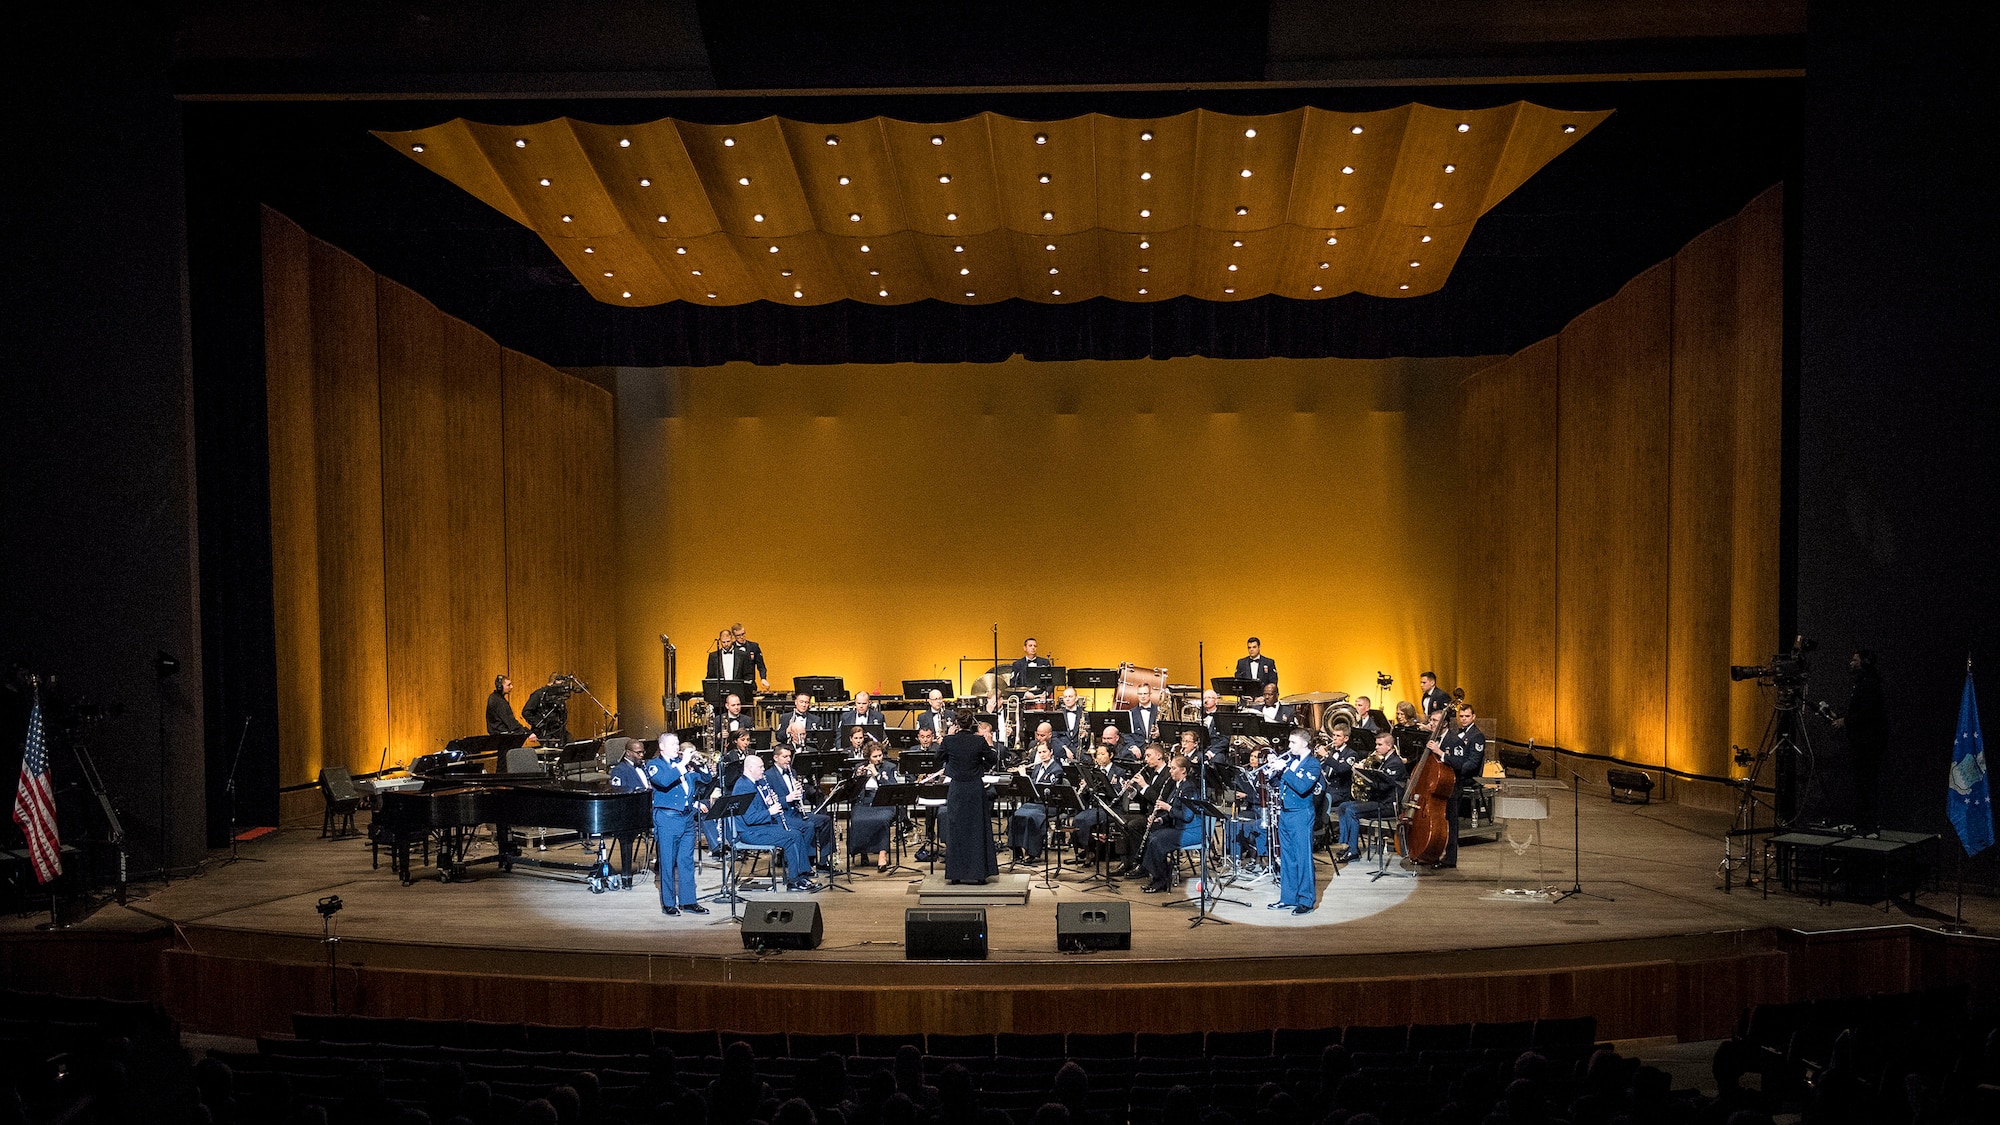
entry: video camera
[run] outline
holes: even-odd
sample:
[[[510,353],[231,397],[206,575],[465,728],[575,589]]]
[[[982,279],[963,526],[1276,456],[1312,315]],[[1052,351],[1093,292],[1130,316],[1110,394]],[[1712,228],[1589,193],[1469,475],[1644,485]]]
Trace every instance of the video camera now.
[[[1756,680],[1760,683],[1781,688],[1801,688],[1805,686],[1810,667],[1808,655],[1817,648],[1816,642],[1802,636],[1796,636],[1791,651],[1774,655],[1767,664],[1754,666],[1732,665],[1730,671],[1732,681]]]

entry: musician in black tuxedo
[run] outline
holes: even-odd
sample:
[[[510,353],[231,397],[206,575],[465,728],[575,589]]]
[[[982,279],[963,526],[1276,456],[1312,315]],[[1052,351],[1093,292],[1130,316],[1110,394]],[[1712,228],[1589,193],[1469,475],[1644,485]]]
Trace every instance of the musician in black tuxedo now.
[[[1055,732],[1056,738],[1067,746],[1072,753],[1079,749],[1088,726],[1088,715],[1087,708],[1073,687],[1065,687],[1061,693],[1059,713],[1062,721]]]
[[[836,724],[837,728],[843,731],[852,726],[885,725],[885,718],[882,712],[873,706],[872,699],[867,691],[856,692],[851,707],[842,713]]]
[[[953,715],[946,710],[944,697],[941,690],[933,689],[928,694],[928,709],[919,715],[916,725],[921,729],[931,729],[935,741],[941,741],[949,733]]]
[[[1152,699],[1150,684],[1140,684],[1137,689],[1136,704],[1128,710],[1132,726],[1132,739],[1135,745],[1143,746],[1155,740],[1159,717],[1159,709]]]
[[[1274,661],[1261,654],[1261,643],[1258,637],[1250,637],[1247,641],[1247,655],[1236,662],[1236,678],[1255,681],[1261,684],[1275,684],[1279,681]]]
[[[1457,786],[1451,801],[1447,850],[1437,866],[1443,868],[1456,868],[1459,840],[1459,821],[1471,792],[1477,789],[1485,757],[1486,737],[1476,724],[1476,715],[1472,705],[1460,703],[1457,729],[1446,729],[1440,738],[1430,744],[1431,751],[1457,773]]]
[[[1435,671],[1426,671],[1420,674],[1420,683],[1422,690],[1418,704],[1419,715],[1427,718],[1435,711],[1448,707],[1450,702],[1449,696],[1437,686],[1437,677]]]
[[[788,812],[793,821],[803,826],[805,835],[814,852],[814,866],[820,871],[830,873],[834,871],[834,824],[830,813],[813,810],[813,800],[806,783],[792,769],[792,751],[788,746],[780,745],[772,749],[770,767],[767,773],[781,800],[789,804]]]
[[[806,730],[826,729],[830,721],[821,713],[814,712],[811,708],[811,697],[804,693],[799,693],[794,696],[793,702],[794,710],[783,714],[775,724],[778,730],[787,730],[793,722],[803,723]]]
[[[1024,655],[1013,661],[1010,667],[1011,678],[1010,685],[1019,688],[1028,686],[1027,676],[1030,669],[1052,667],[1051,660],[1037,655],[1037,638],[1030,637],[1025,640],[1023,645]]]
[[[718,743],[727,745],[737,732],[750,730],[755,726],[753,714],[745,710],[740,696],[732,693],[725,697],[724,708],[714,713],[709,726],[718,735]]]
[[[768,690],[770,686],[768,670],[761,646],[756,642],[747,638],[744,627],[740,622],[731,626],[731,634],[737,648],[743,651],[749,659],[749,667],[753,670],[757,687],[761,690]]]
[[[1286,723],[1296,722],[1294,707],[1279,702],[1278,688],[1275,682],[1264,683],[1262,698],[1251,708],[1268,721]]]
[[[753,681],[756,673],[753,659],[748,649],[737,645],[733,633],[725,628],[718,636],[717,647],[708,654],[706,678],[733,681]]]
[[[517,720],[509,698],[513,684],[511,679],[504,674],[494,676],[494,689],[486,702],[486,726],[488,735],[527,733],[528,728]]]

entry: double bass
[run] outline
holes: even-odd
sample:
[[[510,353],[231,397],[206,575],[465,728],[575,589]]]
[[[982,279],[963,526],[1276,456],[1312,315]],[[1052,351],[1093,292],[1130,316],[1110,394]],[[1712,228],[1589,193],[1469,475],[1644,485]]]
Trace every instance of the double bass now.
[[[1405,859],[1420,863],[1433,864],[1440,861],[1449,843],[1450,817],[1455,815],[1455,794],[1458,778],[1456,772],[1428,747],[1414,768],[1408,783],[1406,802],[1399,816]],[[1443,722],[1448,724],[1464,699],[1463,688],[1455,688]],[[1444,732],[1442,728],[1436,733],[1440,739]]]

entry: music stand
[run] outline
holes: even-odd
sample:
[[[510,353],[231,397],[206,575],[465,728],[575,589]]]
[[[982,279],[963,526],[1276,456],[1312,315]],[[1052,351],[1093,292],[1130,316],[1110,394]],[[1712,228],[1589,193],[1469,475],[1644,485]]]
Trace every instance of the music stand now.
[[[873,723],[855,723],[838,726],[836,732],[837,737],[836,746],[845,752],[846,744],[851,737],[851,731],[857,727],[865,731],[868,739],[876,741],[886,741],[886,726],[878,721]]]
[[[839,751],[823,751],[816,750],[794,755],[793,770],[802,777],[811,777],[815,779],[828,775],[838,775],[847,763],[846,755]]]
[[[1230,676],[1211,678],[1212,689],[1219,695],[1235,697],[1241,699],[1260,697],[1263,692],[1263,685],[1261,681]]]
[[[710,924],[741,923],[736,907],[745,900],[736,893],[736,868],[734,844],[737,819],[747,810],[756,793],[748,792],[723,797],[713,803],[700,819],[706,821],[721,821],[717,835],[730,850],[723,862],[723,880],[719,893],[709,900],[718,903],[727,902],[730,907],[730,918]]]
[[[952,681],[945,679],[902,680],[902,694],[906,699],[914,701],[927,700],[929,692],[933,690],[940,691],[947,702],[956,698]]]
[[[1162,746],[1171,752],[1179,747],[1181,734],[1188,731],[1194,732],[1197,736],[1197,750],[1206,741],[1207,733],[1202,723],[1171,720],[1159,720],[1155,726]]]
[[[1052,665],[1034,667],[1028,670],[1025,681],[1012,684],[1013,688],[1025,688],[1038,695],[1048,695],[1054,692],[1057,684],[1065,682],[1066,668]]]
[[[1210,922],[1227,925],[1231,923],[1227,920],[1211,916],[1208,909],[1211,903],[1227,902],[1248,909],[1248,904],[1238,900],[1225,898],[1212,882],[1209,871],[1208,836],[1215,818],[1227,818],[1221,809],[1204,798],[1186,798],[1186,804],[1204,818],[1199,874],[1201,890],[1199,896],[1162,904],[1166,906],[1184,905],[1191,902],[1198,904],[1198,913],[1190,921],[1191,928]]]
[[[915,748],[918,744],[919,727],[897,727],[886,730],[888,747],[903,751]]]
[[[890,866],[877,874],[887,875],[904,870],[913,871],[919,870],[900,863],[903,852],[903,841],[897,830],[897,822],[910,814],[906,811],[917,804],[917,787],[913,782],[878,784],[872,803],[873,807],[890,807],[900,810],[892,819],[890,829],[891,850],[894,858]]]
[[[1076,813],[1082,811],[1082,805],[1074,783],[1053,783],[1040,790],[1038,802],[1045,810],[1047,815],[1043,861],[1044,874],[1043,889],[1058,890],[1063,866],[1063,852],[1066,846],[1060,839],[1057,827],[1059,820],[1071,818]]]
[[[816,702],[829,702],[849,699],[844,687],[844,678],[839,676],[795,676],[794,681],[794,695],[801,694],[807,695]]]
[[[944,806],[943,802],[947,799],[949,788],[947,783],[920,784],[915,785],[913,798],[926,816],[925,838],[930,874],[934,875],[939,848],[936,828],[939,812]],[[939,802],[933,805],[922,805],[925,800]],[[922,882],[921,878],[911,882]]]
[[[826,793],[811,811],[811,816],[817,816],[835,804],[845,802],[851,804],[865,787],[866,779],[858,775],[852,775],[842,780]],[[840,885],[836,880],[840,878],[851,878],[851,857],[845,846],[840,846],[841,867],[829,877],[827,887],[849,893],[853,892],[853,887]],[[834,815],[827,813],[830,818]]]
[[[1261,716],[1248,711],[1220,712],[1213,713],[1215,735],[1227,745],[1230,739],[1237,736],[1254,737],[1265,737],[1263,732],[1264,722]]]
[[[725,705],[726,697],[731,694],[737,695],[740,700],[748,704],[755,700],[752,681],[741,680],[705,679],[702,682],[702,696],[717,712],[721,712]]]

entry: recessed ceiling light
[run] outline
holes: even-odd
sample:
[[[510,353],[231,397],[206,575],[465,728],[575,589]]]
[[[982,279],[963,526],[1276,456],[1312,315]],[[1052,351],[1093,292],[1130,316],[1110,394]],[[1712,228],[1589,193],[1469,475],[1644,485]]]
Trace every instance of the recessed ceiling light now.
[[[1148,289],[1142,287],[1137,290],[1138,294],[1143,295],[1148,294]]]
[[[425,145],[419,143],[411,146],[411,151],[420,154],[425,152]]]
[[[1060,296],[1062,290],[1056,289],[1051,291],[1053,296]]]
[[[1054,267],[1050,267],[1048,271],[1049,275],[1055,275],[1059,273],[1059,269]]]
[[[650,187],[652,181],[648,178],[641,178],[638,182],[640,187]]]
[[[1417,268],[1420,266],[1420,262],[1415,260],[1411,260],[1409,264],[1411,268]]]
[[[516,148],[526,148],[528,143],[526,139],[517,138],[514,143]]]
[[[1407,284],[1403,284],[1398,287],[1402,290],[1407,290],[1411,287]]]
[[[551,181],[547,178],[542,178],[538,181],[541,186],[546,187],[551,186]]]
[[[941,135],[933,135],[930,140],[932,145],[939,146],[944,143],[944,137]]]
[[[688,252],[686,246],[680,246],[676,248],[676,254],[680,255],[684,255]]]
[[[1350,132],[1354,135],[1361,135],[1364,131],[1363,126],[1357,124],[1357,125],[1352,126]]]
[[[1349,175],[1353,174],[1355,170],[1353,166],[1349,165],[1350,166],[1343,166],[1341,170],[1343,175]]]
[[[1141,218],[1149,218],[1151,213],[1149,209],[1142,209],[1139,213]]]
[[[1139,244],[1140,250],[1145,250],[1150,248],[1150,242],[1146,240],[1142,240]]]
[[[778,245],[773,245],[769,247],[768,253],[778,253],[780,249]]]
[[[610,278],[614,276],[614,271],[603,271],[603,277]]]
[[[1150,267],[1146,266],[1139,266],[1137,271],[1143,274],[1150,272]]]
[[[1326,269],[1330,268],[1330,263],[1323,261],[1318,264],[1318,268],[1322,269]]]
[[[712,292],[706,294],[708,299],[716,299],[719,294]]]
[[[1246,128],[1244,135],[1247,138],[1256,138],[1257,133],[1255,128]]]
[[[1246,168],[1241,170],[1240,175],[1243,178],[1250,178],[1253,174],[1251,169]]]
[[[1455,164],[1446,163],[1443,167],[1444,172],[1448,174],[1455,173],[1456,169]]]
[[[840,143],[838,136],[834,134],[828,134],[825,138],[825,144],[828,146],[836,146]]]
[[[1045,221],[1049,221],[1053,220],[1053,211],[1043,211],[1040,217]]]
[[[1051,176],[1047,173],[1041,173],[1038,178],[1039,183],[1043,184],[1047,184],[1051,182]]]
[[[1423,243],[1430,243],[1432,240],[1432,236],[1428,235],[1423,235],[1420,241]]]
[[[869,245],[864,244],[859,247],[859,251],[862,253],[869,253],[871,249]]]
[[[669,216],[664,214],[658,215],[656,221],[659,223],[667,223],[669,220]]]
[[[594,247],[585,246],[584,251],[587,254],[594,254]]]
[[[1235,272],[1239,269],[1237,264],[1231,263],[1226,267],[1229,272]]]
[[[1239,248],[1243,246],[1243,242],[1240,240],[1232,240],[1231,244],[1233,248]]]
[[[1139,138],[1144,142],[1148,142],[1154,139],[1154,134],[1150,131],[1142,131]]]
[[[955,253],[963,253],[964,249],[963,245],[955,245],[953,249]]]
[[[969,275],[969,268],[965,267],[961,267],[958,273],[962,276]]]
[[[1037,133],[1034,137],[1034,142],[1038,145],[1043,145],[1047,143],[1048,139],[1047,134],[1043,133]]]
[[[862,218],[858,212],[856,213],[850,213],[849,218],[850,222],[858,222]]]
[[[959,215],[955,212],[948,212],[945,217],[946,217],[947,221],[956,221]]]
[[[1432,204],[1432,210],[1441,209],[1445,206],[1442,201],[1437,201]]]
[[[750,178],[746,177],[739,177],[738,182],[740,186],[749,186],[751,182]]]
[[[1346,205],[1342,204],[1336,204],[1334,208],[1335,213],[1343,213],[1347,210]]]
[[[842,186],[846,186],[850,184],[850,178],[844,175],[837,178],[837,183]]]
[[[623,291],[622,296],[627,299],[631,298],[632,295],[630,291]]]
[[[761,213],[753,214],[753,221],[761,223],[765,221],[765,216]]]
[[[723,143],[725,147],[734,147],[736,143],[735,139],[732,137],[725,137]]]
[[[573,217],[566,214],[560,217],[563,223],[570,223],[573,221]]]
[[[1233,294],[1236,290],[1232,287],[1226,287],[1224,291],[1226,295],[1227,294]]]
[[[1311,287],[1313,292],[1321,292],[1323,287],[1319,285],[1315,285]]]
[[[869,270],[869,276],[874,277],[880,277],[880,270]]]
[[[889,291],[885,289],[878,289],[878,296],[886,297],[889,295]]]
[[[1469,132],[1470,127],[1469,123],[1465,123],[1461,122],[1456,127],[1456,132],[1463,133]]]
[[[1240,205],[1235,208],[1235,214],[1239,216],[1247,216],[1249,213],[1249,207],[1242,205]]]
[[[1567,124],[1567,123],[1562,126],[1562,132],[1566,134],[1572,134],[1576,132],[1576,126],[1573,124]]]
[[[965,291],[965,296],[969,298],[974,297],[975,293],[972,291]]]
[[[782,277],[791,277],[794,271],[788,269],[780,271]]]
[[[702,276],[702,271],[697,269],[698,270],[690,270],[692,276],[698,277]]]
[[[619,147],[624,148],[629,148],[631,144],[629,138],[621,138],[619,142]]]
[[[795,289],[792,295],[796,298],[802,298],[803,294],[802,290]]]
[[[1045,251],[1052,251],[1056,250],[1056,243],[1045,244]]]
[[[1336,236],[1329,236],[1326,240],[1326,244],[1330,246],[1336,245],[1338,244],[1338,240]]]
[[[949,184],[951,181],[951,176],[948,174],[943,174],[938,177],[938,182],[941,184]]]

